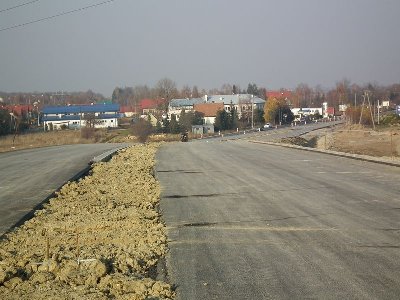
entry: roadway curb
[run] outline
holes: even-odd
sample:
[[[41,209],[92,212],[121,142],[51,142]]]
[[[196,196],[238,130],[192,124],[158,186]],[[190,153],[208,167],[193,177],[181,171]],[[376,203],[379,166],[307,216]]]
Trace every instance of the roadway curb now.
[[[99,162],[105,162],[110,160],[112,156],[119,151],[126,148],[131,146],[124,146],[119,148],[108,151],[102,154],[95,157],[89,161],[88,165],[69,179],[63,183],[50,194],[46,198],[36,205],[18,221],[2,234],[0,234],[0,240],[2,240],[7,234],[11,232],[16,228],[22,225],[28,220],[32,219],[36,215],[34,215],[37,210],[43,209],[43,205],[49,202],[50,199],[54,198],[64,185],[69,182],[73,182],[78,180],[88,174],[91,169],[93,164]]]
[[[107,151],[99,155],[94,157],[89,161],[89,165],[91,165],[98,162],[104,162],[109,161],[114,154],[119,151],[126,148],[131,147],[129,146],[122,146],[122,147],[115,149]]]
[[[391,166],[400,167],[400,162],[393,161],[380,158],[373,157],[371,156],[354,154],[334,151],[330,150],[323,150],[295,145],[280,143],[251,140],[248,140],[248,142],[260,144],[264,144],[288,148],[300,150],[325,154],[341,157],[349,158],[364,161],[382,164]]]

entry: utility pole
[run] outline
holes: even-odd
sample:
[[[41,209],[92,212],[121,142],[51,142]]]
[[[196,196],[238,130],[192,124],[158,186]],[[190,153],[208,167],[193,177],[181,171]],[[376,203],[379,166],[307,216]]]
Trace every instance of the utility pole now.
[[[251,95],[251,105],[252,113],[251,124],[253,130],[254,128],[254,95]]]
[[[370,109],[370,113],[372,121],[373,127],[374,131],[375,129],[375,123],[372,109],[374,108],[371,106],[370,97],[369,99],[369,94],[367,91],[367,96],[368,102]]]
[[[378,109],[377,107],[378,111],[378,126],[380,123],[380,101],[378,98]]]

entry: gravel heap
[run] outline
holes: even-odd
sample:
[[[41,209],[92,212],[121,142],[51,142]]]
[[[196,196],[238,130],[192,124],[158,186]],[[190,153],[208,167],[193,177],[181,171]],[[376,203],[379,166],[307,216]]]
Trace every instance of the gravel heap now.
[[[154,156],[158,145],[138,145],[121,151],[108,162],[95,164],[90,175],[76,182],[67,183],[49,203],[35,213],[35,217],[6,236],[0,243],[0,293],[2,299],[165,299],[170,299],[175,297],[170,285],[164,282],[156,280],[154,275],[157,263],[166,253],[167,249],[165,228],[157,211],[160,194],[160,187],[153,176]]]

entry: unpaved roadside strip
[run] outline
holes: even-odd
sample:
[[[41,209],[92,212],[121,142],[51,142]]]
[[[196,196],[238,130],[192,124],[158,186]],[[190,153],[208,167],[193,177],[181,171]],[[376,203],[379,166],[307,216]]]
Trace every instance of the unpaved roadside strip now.
[[[252,140],[248,140],[248,142],[259,144],[265,144],[269,145],[282,147],[289,148],[306,151],[322,153],[330,155],[349,158],[359,160],[382,164],[391,166],[400,167],[400,161],[392,160],[364,155],[354,154],[335,151],[329,150],[323,150],[314,148],[298,146],[299,145],[294,145],[282,143],[271,142]]]
[[[172,299],[174,295],[171,285],[157,279],[157,264],[165,256],[167,249],[166,231],[157,209],[160,197],[160,187],[153,174],[156,145],[137,145],[133,147],[121,150],[107,162],[94,163],[89,175],[76,182],[71,182],[62,187],[55,197],[36,212],[34,217],[8,234],[0,243],[0,294],[3,299],[93,299]]]

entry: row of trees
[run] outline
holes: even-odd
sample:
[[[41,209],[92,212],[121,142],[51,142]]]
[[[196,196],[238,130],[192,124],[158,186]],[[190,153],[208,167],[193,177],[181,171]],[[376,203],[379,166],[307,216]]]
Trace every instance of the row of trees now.
[[[363,85],[356,84],[346,79],[337,82],[333,88],[327,89],[323,88],[319,85],[313,88],[303,82],[291,91],[290,101],[291,107],[320,107],[323,102],[328,102],[330,106],[337,107],[341,104],[347,104],[351,103],[356,105],[361,102],[361,96],[365,90],[370,91],[371,101],[375,104],[379,98],[380,101],[389,100],[400,105],[400,83],[384,86],[379,85],[375,83],[370,83]],[[224,83],[220,88],[213,88],[208,90],[198,88],[195,84],[194,86],[184,85],[180,90],[174,81],[168,78],[163,78],[157,82],[153,88],[146,85],[138,85],[131,87],[116,87],[112,94],[112,102],[124,105],[129,105],[133,106],[138,105],[141,99],[148,98],[154,99],[159,98],[165,99],[166,106],[171,98],[197,98],[205,95],[222,94],[240,94],[248,93],[259,97],[265,100],[266,88],[262,87],[258,87],[255,83],[249,83],[246,88],[242,88],[237,84]],[[100,102],[106,100],[102,95],[89,90],[85,92],[65,93],[66,92],[49,93],[5,93],[0,91],[0,97],[5,104],[32,104],[39,101],[43,105],[50,105],[81,104],[95,102]]]
[[[282,98],[271,98],[273,99],[268,99],[264,107],[264,115],[265,121],[270,123],[277,124],[287,124],[291,123],[294,119],[294,116],[286,100]]]
[[[351,104],[355,106],[359,105],[362,101],[362,96],[366,90],[368,90],[372,103],[377,103],[378,100],[382,101],[389,100],[396,104],[400,104],[400,84],[394,84],[386,86],[382,86],[375,83],[370,83],[363,85],[356,84],[347,79],[344,79],[336,83],[335,87],[330,89],[323,89],[320,85],[313,88],[304,83],[300,84],[292,91],[292,95],[290,100],[293,107],[320,107],[323,102],[328,102],[330,106],[338,108],[342,104]]]
[[[363,85],[354,84],[347,78],[337,82],[333,88],[325,89],[318,85],[313,88],[304,83],[299,84],[291,93],[289,105],[293,107],[321,107],[323,102],[328,102],[330,106],[338,108],[342,104],[348,104],[359,105],[362,100],[362,95],[366,89],[369,91],[372,103],[379,101],[389,100],[400,105],[400,84],[394,84],[386,86],[381,86],[375,83],[370,83]],[[252,94],[266,100],[266,88],[259,87],[254,83],[249,83],[247,88],[241,89],[239,85],[226,83],[222,85],[219,89],[213,88],[208,90],[200,89],[195,85],[192,87],[185,85],[179,90],[175,82],[167,78],[158,81],[155,87],[149,87],[145,85],[141,85],[133,87],[117,88],[113,91],[112,101],[124,105],[137,105],[141,99],[148,98],[164,98],[166,106],[171,98],[197,98],[205,95],[222,94]],[[93,99],[97,97],[89,90],[87,96]]]
[[[84,92],[48,92],[42,93],[38,92],[28,93],[10,93],[0,92],[0,97],[1,99],[0,104],[25,105],[34,105],[34,104],[42,106],[47,105],[57,105],[80,104],[87,104],[105,101],[105,97],[101,94],[89,90]]]
[[[32,118],[34,118],[33,113],[37,112],[33,112],[31,116],[27,114],[24,114],[20,116],[15,114],[10,114],[10,112],[6,109],[4,109],[0,108],[0,136],[3,135],[11,134],[11,133],[15,134],[22,130],[25,130],[30,127]]]
[[[232,106],[230,112],[223,110],[218,111],[217,114],[214,125],[216,130],[236,130],[237,128],[242,129],[250,127],[253,123],[254,126],[259,126],[265,123],[264,115],[264,111],[258,109],[254,109],[253,113],[251,113],[251,110],[246,112],[242,113],[240,119],[237,112]]]
[[[265,94],[266,90],[263,88],[258,88],[255,83],[249,83],[247,89],[241,89],[239,85],[235,84],[224,84],[218,89],[214,88],[209,90],[201,89],[201,90],[195,85],[192,87],[185,85],[179,90],[175,82],[168,78],[160,79],[153,88],[146,85],[139,85],[132,87],[116,87],[112,94],[112,101],[124,105],[130,105],[132,106],[139,105],[139,101],[146,98],[155,99],[157,98],[166,100],[166,103],[173,98],[196,98],[203,97],[204,95],[227,94],[246,94],[244,93],[252,94],[265,100]]]

